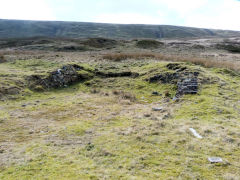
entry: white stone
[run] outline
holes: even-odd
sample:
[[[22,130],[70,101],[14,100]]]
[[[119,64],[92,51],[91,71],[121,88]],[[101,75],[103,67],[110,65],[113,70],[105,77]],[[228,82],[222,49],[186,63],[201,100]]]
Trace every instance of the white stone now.
[[[189,128],[189,129],[196,138],[202,139],[203,137],[199,134],[198,134],[196,130],[192,128]]]
[[[209,162],[214,163],[222,163],[223,162],[222,158],[218,157],[209,157],[208,160]]]

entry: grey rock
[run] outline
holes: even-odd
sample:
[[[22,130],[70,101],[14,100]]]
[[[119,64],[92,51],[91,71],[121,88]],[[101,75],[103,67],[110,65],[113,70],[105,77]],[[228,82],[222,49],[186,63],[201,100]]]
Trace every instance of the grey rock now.
[[[152,110],[155,111],[162,111],[163,109],[163,107],[153,107]]]
[[[151,117],[151,114],[144,114],[144,117]]]
[[[151,93],[153,94],[151,95],[159,95],[159,93],[155,91]]]

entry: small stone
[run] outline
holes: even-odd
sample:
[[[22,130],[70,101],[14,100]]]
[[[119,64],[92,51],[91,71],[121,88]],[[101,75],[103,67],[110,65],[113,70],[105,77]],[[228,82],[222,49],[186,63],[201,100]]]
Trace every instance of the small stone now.
[[[144,114],[144,117],[151,117],[151,114]]]
[[[153,94],[151,95],[159,95],[159,93],[155,91],[151,93]]]
[[[24,104],[23,103],[22,107],[26,107],[28,105]]]
[[[218,157],[209,157],[208,160],[209,162],[214,163],[222,163],[223,162],[222,158]]]
[[[162,117],[163,120],[168,119],[172,116],[171,115],[169,112],[168,114],[164,115],[163,119]]]
[[[154,111],[162,111],[163,109],[163,107],[155,107],[151,109]]]
[[[196,138],[200,139],[204,138],[199,134],[198,134],[196,130],[192,128],[189,128],[189,129]]]

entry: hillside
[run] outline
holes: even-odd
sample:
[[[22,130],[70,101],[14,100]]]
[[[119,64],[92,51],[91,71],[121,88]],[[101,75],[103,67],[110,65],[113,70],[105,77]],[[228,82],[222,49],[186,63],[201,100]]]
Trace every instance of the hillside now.
[[[219,37],[214,38],[152,39],[142,39],[120,40],[109,38],[89,38],[30,37],[20,38],[0,39],[0,180],[11,180],[74,179],[94,180],[117,179],[208,179],[239,180],[240,176],[240,78],[240,37],[223,38]]]
[[[54,37],[83,38],[90,37],[120,38],[121,39],[144,38],[175,38],[198,37],[220,37],[239,36],[240,32],[232,31],[217,30],[196,28],[184,27],[179,26],[159,25],[131,25],[109,24],[97,23],[75,22],[65,22],[43,21],[34,21],[12,20],[0,20],[0,38],[14,38],[35,37],[37,36]]]

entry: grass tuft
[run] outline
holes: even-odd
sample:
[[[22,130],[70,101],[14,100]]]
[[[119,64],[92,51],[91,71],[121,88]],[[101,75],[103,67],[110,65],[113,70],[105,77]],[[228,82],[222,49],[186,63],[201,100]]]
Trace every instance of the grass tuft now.
[[[113,90],[112,93],[117,96],[118,96],[122,99],[126,99],[132,101],[130,102],[135,102],[137,99],[135,95],[129,92],[121,91],[117,90]]]

